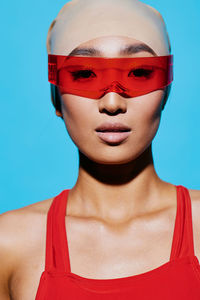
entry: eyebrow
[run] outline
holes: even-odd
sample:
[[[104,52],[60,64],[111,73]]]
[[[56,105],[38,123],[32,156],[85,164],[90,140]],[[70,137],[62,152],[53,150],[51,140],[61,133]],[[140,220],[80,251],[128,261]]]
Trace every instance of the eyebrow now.
[[[119,54],[122,55],[128,55],[135,54],[141,52],[147,52],[153,54],[154,56],[158,56],[157,55],[152,48],[151,48],[147,45],[143,43],[138,43],[140,44],[131,44],[127,45],[124,47],[120,48]],[[68,56],[79,56],[77,55],[86,56],[102,56],[102,52],[96,48],[92,47],[78,47],[73,50],[72,50]]]

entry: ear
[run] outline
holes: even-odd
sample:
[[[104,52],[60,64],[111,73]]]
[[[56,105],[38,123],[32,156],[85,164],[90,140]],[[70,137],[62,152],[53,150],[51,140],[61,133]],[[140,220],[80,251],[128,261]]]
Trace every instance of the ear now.
[[[62,118],[63,117],[61,112],[56,109],[55,112],[57,116]]]

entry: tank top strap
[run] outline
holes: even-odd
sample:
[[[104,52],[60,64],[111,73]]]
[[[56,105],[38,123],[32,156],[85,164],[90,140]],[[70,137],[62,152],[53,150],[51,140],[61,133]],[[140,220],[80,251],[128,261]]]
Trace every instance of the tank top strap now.
[[[69,189],[64,190],[54,198],[48,212],[47,217],[46,247],[45,270],[48,271],[53,271],[70,272],[70,263],[68,247],[67,240],[67,236],[65,224],[65,217],[66,213],[67,201]],[[181,185],[176,185],[177,197],[177,206],[174,230],[171,250],[170,261],[180,257],[190,256],[194,256],[193,228],[192,221],[192,209],[191,200],[189,192],[187,188]]]
[[[62,272],[69,271],[68,250],[66,238],[65,223],[66,206],[69,189],[64,190],[54,198],[49,209],[47,216],[46,242],[46,247],[45,270],[47,271],[60,271]]]
[[[192,207],[191,200],[189,192],[187,188],[181,185],[177,185],[179,186],[176,186],[177,190],[177,211],[174,231],[173,244],[172,242],[171,260],[174,259],[181,257],[190,256],[194,256],[194,248],[193,235],[192,212]]]

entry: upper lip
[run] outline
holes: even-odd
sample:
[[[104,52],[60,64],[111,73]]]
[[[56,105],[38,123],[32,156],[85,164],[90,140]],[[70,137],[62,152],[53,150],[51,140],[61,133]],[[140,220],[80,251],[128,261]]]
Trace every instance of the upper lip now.
[[[114,132],[123,131],[130,131],[131,129],[131,128],[124,124],[120,123],[114,123],[107,122],[103,123],[94,130],[102,132],[105,131],[116,131]]]

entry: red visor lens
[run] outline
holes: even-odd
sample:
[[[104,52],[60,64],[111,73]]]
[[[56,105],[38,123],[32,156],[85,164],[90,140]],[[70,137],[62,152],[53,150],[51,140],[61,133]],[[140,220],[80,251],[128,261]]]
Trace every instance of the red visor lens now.
[[[131,97],[135,97],[146,94],[159,89],[162,89],[170,84],[173,80],[173,55],[164,56],[120,58],[88,57],[72,56],[54,55],[48,54],[48,78],[49,82],[59,87],[61,94],[67,93],[89,98],[98,99],[100,98],[109,92],[115,92],[126,98]]]

